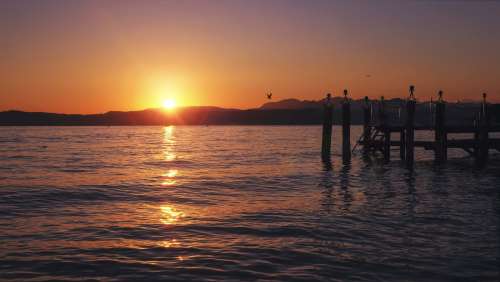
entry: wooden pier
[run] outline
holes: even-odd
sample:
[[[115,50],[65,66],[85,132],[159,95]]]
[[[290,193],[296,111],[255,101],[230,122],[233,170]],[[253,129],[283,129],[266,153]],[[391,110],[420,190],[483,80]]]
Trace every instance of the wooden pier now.
[[[352,149],[350,142],[351,111],[348,90],[344,90],[344,98],[341,105],[342,117],[342,158],[344,163],[350,162],[352,151],[359,146],[365,154],[380,152],[385,162],[389,162],[391,157],[391,150],[398,149],[400,158],[409,169],[413,168],[415,147],[434,151],[434,158],[437,163],[445,163],[448,158],[448,148],[455,148],[461,149],[473,156],[477,166],[481,167],[487,164],[490,149],[500,152],[500,138],[491,138],[489,133],[500,132],[500,124],[492,124],[490,115],[489,106],[486,100],[486,94],[483,94],[482,101],[478,106],[476,117],[473,124],[453,125],[446,123],[446,103],[443,98],[443,92],[439,91],[437,100],[430,103],[430,114],[432,122],[428,125],[415,123],[415,115],[417,102],[414,95],[415,87],[410,85],[409,92],[409,97],[399,109],[397,120],[389,119],[386,102],[383,97],[378,101],[370,101],[368,97],[365,97],[363,109],[363,134]],[[325,112],[323,128],[322,153],[323,160],[330,158],[332,127],[332,117],[333,107],[329,93],[325,105]],[[434,131],[434,140],[415,140],[415,131]],[[449,134],[471,134],[470,138],[449,139]],[[377,104],[377,112],[374,111],[374,104]]]

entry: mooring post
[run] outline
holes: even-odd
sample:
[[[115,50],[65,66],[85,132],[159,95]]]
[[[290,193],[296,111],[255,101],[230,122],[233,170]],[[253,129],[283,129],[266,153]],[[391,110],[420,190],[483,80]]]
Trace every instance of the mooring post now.
[[[371,116],[372,118],[371,107],[370,102],[368,96],[365,96],[364,102],[363,115],[364,119],[363,120],[363,148],[365,152],[367,152],[370,146],[371,142]]]
[[[331,152],[332,125],[333,117],[333,104],[331,99],[331,95],[332,94],[328,93],[325,101],[324,108],[323,130],[322,133],[322,160],[330,160]]]
[[[381,127],[385,126],[386,115],[385,110],[385,101],[384,96],[381,96],[380,103],[379,102],[378,117],[379,124]]]
[[[445,103],[443,99],[442,100],[443,91],[440,90],[438,93],[438,99],[436,103],[436,107],[434,123],[435,137],[435,161],[439,163],[445,162],[447,158],[447,135],[445,125]]]
[[[405,128],[402,126],[399,133],[400,133],[400,142],[399,146],[400,152],[400,158],[401,160],[405,160],[405,150],[406,146],[405,135]],[[399,111],[399,124],[404,125],[403,121],[402,123],[403,117],[403,105],[400,104]]]
[[[383,132],[384,136],[382,151],[383,151],[384,161],[386,162],[390,161],[390,149],[391,135],[387,122],[387,116],[385,106],[385,101],[384,96],[381,96],[380,107],[379,111],[381,128]]]
[[[348,92],[346,88],[344,91],[344,98],[342,106],[342,140],[343,138],[342,147],[342,152],[343,162],[346,163],[350,162],[351,158],[350,132],[351,118],[351,113],[350,102],[348,96]]]
[[[404,128],[400,130],[400,158],[401,160],[405,160],[405,151],[406,145],[405,134],[405,130]]]
[[[406,107],[406,124],[405,129],[406,151],[405,156],[406,164],[408,168],[413,168],[414,160],[414,120],[416,100],[415,101],[414,92],[415,88],[412,84],[409,89],[410,93],[410,96],[407,102]]]
[[[479,146],[477,161],[478,165],[481,166],[485,165],[488,159],[489,147],[489,120],[488,105],[486,101],[486,93],[483,93],[483,100],[481,104],[480,116],[479,121],[479,132],[478,137],[479,141],[478,148]]]
[[[480,111],[475,115],[474,122],[474,145],[474,152],[473,156],[477,162],[479,155],[479,140],[480,132],[479,128],[480,120]]]
[[[390,154],[391,144],[390,146],[391,140],[391,133],[389,129],[389,128],[386,127],[384,131],[384,161],[389,162],[390,160]]]

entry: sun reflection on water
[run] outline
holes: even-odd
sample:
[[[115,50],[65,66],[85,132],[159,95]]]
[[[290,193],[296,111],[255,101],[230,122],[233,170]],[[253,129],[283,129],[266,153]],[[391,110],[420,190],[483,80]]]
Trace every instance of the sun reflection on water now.
[[[161,218],[160,220],[163,224],[168,225],[172,225],[178,222],[181,218],[185,217],[185,213],[181,212],[170,206],[165,205],[160,207],[161,211]]]
[[[163,175],[163,176],[171,178],[175,177],[178,173],[178,170],[174,169],[170,169],[167,173]]]
[[[174,149],[175,143],[176,143],[173,137],[174,127],[172,126],[168,126],[164,128],[164,140],[165,146],[164,157],[166,161],[171,161],[175,160],[177,156],[176,155],[173,149]]]
[[[169,126],[164,127],[164,129],[165,137],[167,138],[171,137],[172,134],[174,130],[174,126],[171,125]]]
[[[176,158],[175,154],[174,154],[171,152],[166,151],[165,154],[165,160],[168,161],[172,161]]]
[[[180,242],[177,241],[177,239],[171,239],[173,240],[168,240],[160,242],[159,243],[160,246],[167,248],[179,247],[180,246]]]
[[[177,181],[173,178],[178,175],[178,170],[174,169],[170,169],[167,173],[163,174],[162,176],[166,178],[162,183],[162,186],[171,186],[175,184],[176,184]]]
[[[160,184],[163,186],[172,186],[176,184],[177,183],[176,180],[168,179],[169,180],[165,180]]]
[[[168,163],[176,159],[176,155],[174,150],[175,146],[175,141],[173,136],[174,128],[173,126],[164,127],[164,153],[163,151],[164,158]],[[160,185],[165,186],[171,186],[177,183],[176,177],[178,173],[178,169],[171,169],[161,176],[165,178]]]

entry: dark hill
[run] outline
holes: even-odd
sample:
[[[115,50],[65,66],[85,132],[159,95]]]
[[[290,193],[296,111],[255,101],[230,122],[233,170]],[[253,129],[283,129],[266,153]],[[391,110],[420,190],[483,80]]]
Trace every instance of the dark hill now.
[[[50,125],[171,125],[295,125],[321,124],[323,114],[322,101],[301,101],[294,99],[288,99],[282,101],[264,104],[261,108],[248,110],[226,109],[214,107],[193,107],[179,108],[172,112],[159,109],[150,109],[139,111],[131,111],[127,112],[113,111],[102,114],[81,115],[77,114],[63,114],[36,112],[8,111],[0,112],[0,125],[7,126]],[[471,103],[447,103],[447,123],[472,123],[479,108],[479,104]],[[418,103],[416,113],[416,122],[422,124],[426,124],[432,122],[428,103]],[[387,101],[387,110],[391,120],[397,120],[401,113],[399,109],[404,104],[404,100],[395,99]],[[352,103],[352,124],[362,124],[362,112],[364,101],[355,99]],[[341,98],[335,98],[334,103],[334,120],[335,124],[340,124],[340,108]],[[500,122],[500,105],[492,105],[490,109],[495,120]],[[377,104],[375,103],[373,112],[377,112]]]

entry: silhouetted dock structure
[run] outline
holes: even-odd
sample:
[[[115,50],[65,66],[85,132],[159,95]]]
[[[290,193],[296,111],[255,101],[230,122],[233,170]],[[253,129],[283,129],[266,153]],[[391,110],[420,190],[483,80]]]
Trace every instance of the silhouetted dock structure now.
[[[446,103],[443,98],[443,91],[438,91],[438,100],[429,102],[429,115],[430,121],[426,123],[416,122],[415,117],[416,106],[417,102],[414,95],[415,87],[411,85],[409,89],[410,94],[405,103],[397,107],[397,112],[395,116],[393,108],[391,112],[383,97],[377,101],[371,101],[366,96],[363,111],[363,132],[353,149],[350,143],[350,130],[351,122],[350,101],[347,90],[344,90],[344,99],[341,106],[342,116],[342,157],[344,162],[349,162],[353,151],[359,146],[365,154],[378,152],[382,153],[384,160],[388,162],[391,157],[391,149],[399,150],[400,159],[404,161],[408,168],[412,168],[414,164],[414,153],[416,147],[434,151],[434,158],[437,163],[445,163],[448,157],[448,148],[455,148],[461,149],[473,156],[478,166],[483,166],[487,163],[490,150],[500,151],[500,138],[492,138],[489,133],[500,132],[500,124],[493,124],[490,114],[488,102],[484,93],[473,123],[448,124],[446,118]],[[331,95],[329,93],[325,105],[325,116],[323,128],[323,141],[322,156],[324,160],[330,158],[331,137],[332,118],[331,120],[332,106],[330,100]],[[415,140],[415,131],[431,131],[435,137],[431,140]],[[449,134],[470,134],[471,138],[449,138]]]

